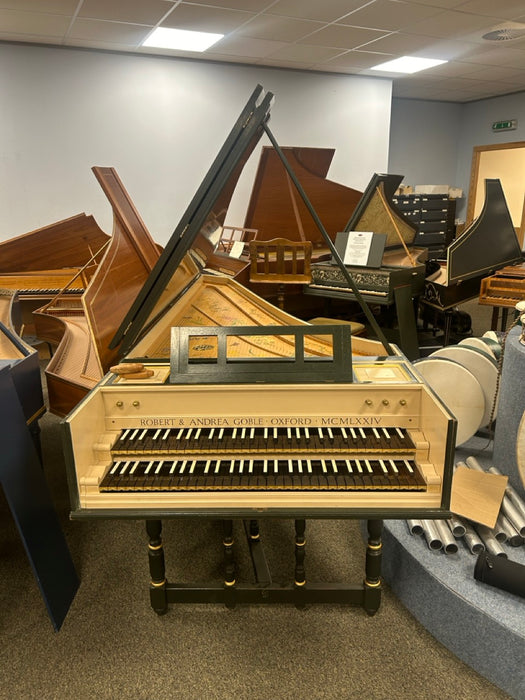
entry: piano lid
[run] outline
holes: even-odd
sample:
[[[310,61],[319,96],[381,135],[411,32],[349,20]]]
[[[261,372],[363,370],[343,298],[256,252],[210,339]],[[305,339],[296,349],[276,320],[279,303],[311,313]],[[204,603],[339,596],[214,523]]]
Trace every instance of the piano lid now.
[[[273,94],[269,93],[263,94],[263,89],[259,84],[249,99],[189,205],[156,264],[111,342],[109,347],[116,349],[120,344],[119,354],[127,354],[147,322],[153,322],[152,312],[160,307],[159,302],[168,284],[188,251],[199,234],[208,237],[210,233],[223,223],[238,178],[248,158],[257,144],[263,132],[265,124],[268,120]]]
[[[271,240],[277,235],[292,240],[309,240],[315,245],[326,246],[323,237],[290,179],[278,154],[272,146],[265,146],[262,150],[245,220],[244,227],[258,229],[257,240]],[[280,147],[332,240],[335,240],[336,232],[342,231],[350,213],[354,210],[361,197],[361,192],[341,184],[325,179],[335,152],[334,148],[294,147]]]
[[[393,203],[392,198],[404,176],[393,174],[382,174],[374,173],[362,197],[344,229],[346,231],[369,231],[387,234],[386,248],[398,247],[404,244],[412,245],[418,229],[405,218]]]
[[[83,213],[10,239],[0,243],[0,272],[24,272],[82,267],[108,242],[109,238],[98,226],[93,216]]]
[[[508,208],[502,187],[499,179],[485,179],[485,200],[483,208],[478,217],[447,249],[447,285],[487,274],[503,267],[523,260],[522,252]]]

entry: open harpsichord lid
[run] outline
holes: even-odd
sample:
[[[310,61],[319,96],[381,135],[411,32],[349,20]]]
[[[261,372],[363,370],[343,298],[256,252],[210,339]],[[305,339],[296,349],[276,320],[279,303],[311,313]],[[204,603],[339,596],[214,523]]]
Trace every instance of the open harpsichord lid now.
[[[147,280],[110,343],[111,349],[120,346],[119,354],[126,354],[147,325],[153,321],[161,306],[159,302],[168,284],[198,235],[222,224],[232,195],[242,168],[260,139],[269,116],[270,109],[273,99],[273,93],[264,93],[262,86],[257,86],[249,99],[189,205]]]

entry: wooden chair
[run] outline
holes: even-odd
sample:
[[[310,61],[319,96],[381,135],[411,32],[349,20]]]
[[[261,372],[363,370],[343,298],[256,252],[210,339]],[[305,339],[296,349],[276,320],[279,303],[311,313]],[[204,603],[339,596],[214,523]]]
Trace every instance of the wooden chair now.
[[[284,309],[284,297],[285,285],[294,284],[311,284],[311,265],[312,245],[311,241],[292,241],[282,238],[277,238],[269,241],[252,240],[249,244],[250,264],[250,282],[277,285],[277,296],[279,308]]]

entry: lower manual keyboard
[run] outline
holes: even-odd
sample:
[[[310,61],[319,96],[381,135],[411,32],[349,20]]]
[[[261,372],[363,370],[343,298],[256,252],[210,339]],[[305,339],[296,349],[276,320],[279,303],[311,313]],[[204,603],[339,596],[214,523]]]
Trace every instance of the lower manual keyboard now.
[[[228,491],[251,490],[338,490],[351,491],[374,490],[420,491],[426,489],[426,483],[413,458],[398,458],[393,459],[384,458],[266,459],[181,459],[123,460],[114,461],[100,483],[99,491],[137,491],[209,491],[224,490]]]

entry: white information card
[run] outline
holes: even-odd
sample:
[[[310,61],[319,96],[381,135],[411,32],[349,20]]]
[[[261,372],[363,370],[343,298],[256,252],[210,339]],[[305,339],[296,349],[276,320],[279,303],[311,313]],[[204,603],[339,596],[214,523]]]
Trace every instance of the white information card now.
[[[373,232],[351,231],[348,234],[348,239],[344,254],[343,261],[345,265],[356,266],[366,266],[368,262],[373,238]]]

